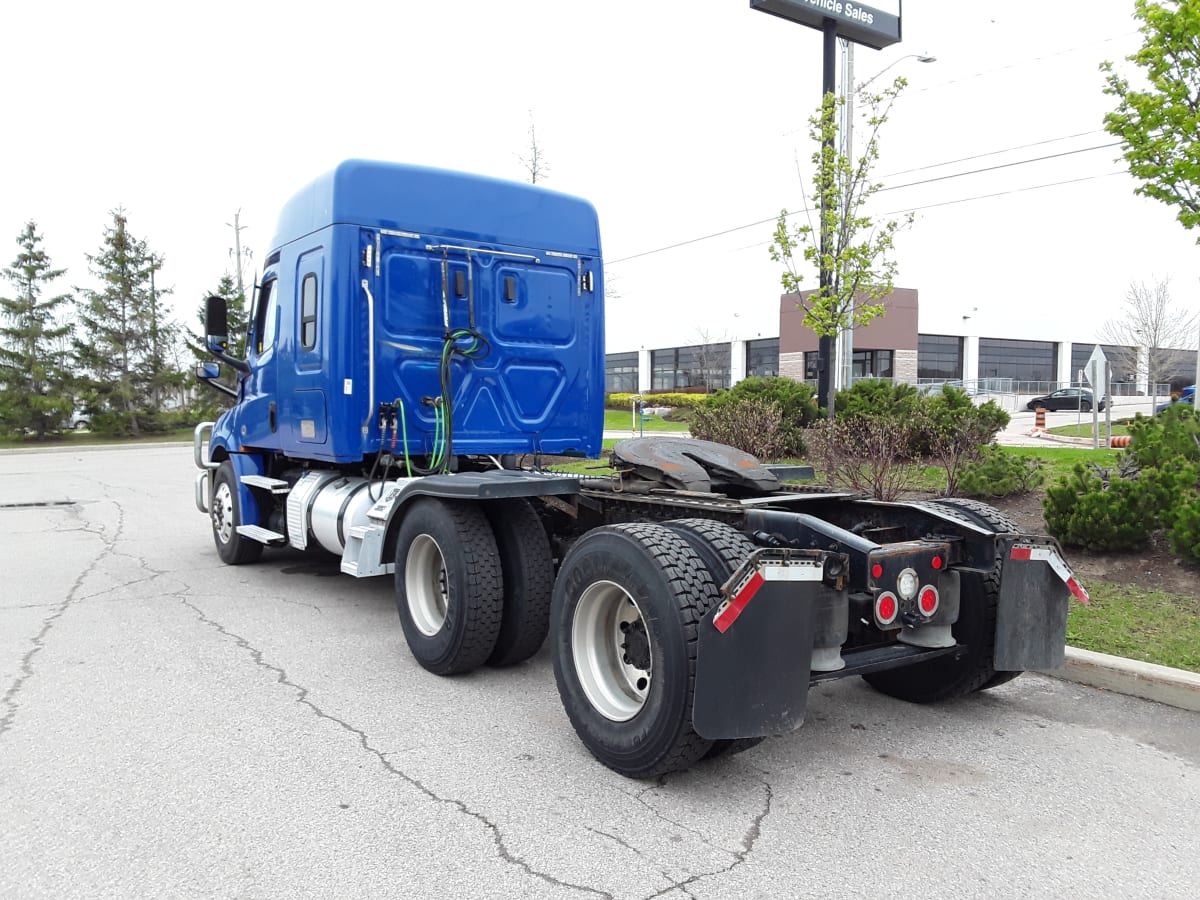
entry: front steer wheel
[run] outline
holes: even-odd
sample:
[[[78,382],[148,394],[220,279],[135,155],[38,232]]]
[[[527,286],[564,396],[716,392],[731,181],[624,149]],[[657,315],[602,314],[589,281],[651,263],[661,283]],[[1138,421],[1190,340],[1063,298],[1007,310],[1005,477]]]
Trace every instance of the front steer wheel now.
[[[560,567],[553,594],[551,629],[556,683],[567,714],[582,742],[595,757],[618,773],[637,778],[651,778],[690,767],[710,750],[713,742],[694,733],[692,719],[699,623],[720,597],[706,565],[683,538],[658,524],[625,524],[594,529],[576,543]]]
[[[483,512],[476,506],[465,502],[420,498],[404,511],[397,539],[395,578],[398,612],[407,643],[415,659],[426,669],[438,675],[463,674],[482,665],[493,652],[501,626],[502,604],[501,564],[495,537]]]
[[[227,459],[216,469],[209,509],[215,544],[222,561],[229,565],[238,565],[257,561],[261,557],[264,547],[262,543],[245,537],[238,533],[237,526],[243,524],[237,476],[231,463]]]

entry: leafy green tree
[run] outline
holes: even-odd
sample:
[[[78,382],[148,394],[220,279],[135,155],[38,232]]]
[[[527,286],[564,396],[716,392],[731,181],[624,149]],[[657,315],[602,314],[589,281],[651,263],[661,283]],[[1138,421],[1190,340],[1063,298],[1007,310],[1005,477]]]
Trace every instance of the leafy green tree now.
[[[101,282],[101,290],[83,290],[84,299],[78,308],[78,336],[75,343],[77,358],[84,372],[83,381],[94,428],[105,433],[134,435],[165,428],[161,411],[167,391],[180,382],[180,374],[172,363],[172,345],[178,338],[178,328],[163,311],[159,301],[166,291],[158,290],[153,277],[163,260],[149,251],[146,242],[130,234],[123,210],[112,212],[112,225],[106,228],[100,252],[88,258],[92,274]]]
[[[32,431],[40,438],[59,429],[69,417],[73,407],[68,337],[72,326],[63,318],[72,297],[68,293],[45,297],[45,289],[66,271],[52,268],[50,258],[40,246],[42,240],[32,219],[17,238],[20,251],[10,267],[4,269],[1,275],[15,287],[15,297],[0,297],[0,382],[4,388],[0,398],[0,421],[7,429],[19,432]]]
[[[811,139],[819,144],[811,159],[815,167],[813,196],[818,208],[816,223],[810,210],[803,224],[790,224],[788,209],[780,212],[770,250],[771,259],[784,267],[781,279],[785,292],[799,294],[798,307],[804,310],[803,324],[822,338],[834,338],[845,329],[865,325],[886,312],[881,301],[893,291],[897,263],[892,254],[896,232],[911,222],[913,217],[877,222],[865,214],[865,205],[883,185],[871,180],[871,172],[879,157],[879,134],[907,80],[899,78],[879,94],[862,93],[862,103],[869,112],[863,153],[855,162],[834,148],[840,99],[827,93],[817,114],[809,120]],[[829,283],[804,292],[804,268],[830,273]],[[836,402],[827,389],[833,360],[824,360],[821,397],[830,396],[828,415],[832,416]]]
[[[1117,107],[1105,116],[1105,129],[1122,141],[1124,158],[1140,183],[1135,192],[1178,208],[1178,219],[1188,230],[1200,223],[1200,116],[1197,111],[1200,100],[1200,2],[1196,0],[1134,0],[1134,16],[1141,21],[1142,47],[1127,59],[1141,69],[1145,84],[1134,86],[1107,61],[1100,67],[1106,75],[1105,93],[1116,98]]]

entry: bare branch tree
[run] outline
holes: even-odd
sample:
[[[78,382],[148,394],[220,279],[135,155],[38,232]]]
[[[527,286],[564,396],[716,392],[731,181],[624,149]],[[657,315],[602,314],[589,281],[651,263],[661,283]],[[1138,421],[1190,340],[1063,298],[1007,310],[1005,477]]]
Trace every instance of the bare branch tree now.
[[[521,156],[517,157],[522,165],[528,171],[530,183],[536,184],[545,178],[549,172],[550,167],[537,141],[536,132],[532,111],[530,111],[529,142],[529,157]]]
[[[1117,360],[1117,366],[1126,363],[1125,367],[1147,378],[1152,399],[1157,400],[1157,384],[1170,378],[1174,370],[1176,351],[1191,344],[1196,328],[1196,316],[1172,302],[1169,287],[1169,279],[1155,279],[1152,287],[1143,282],[1131,283],[1126,294],[1123,314],[1104,323],[1099,332],[1100,339],[1104,342],[1137,348],[1138,360],[1134,366],[1127,365],[1128,360]]]
[[[727,387],[726,380],[730,374],[730,337],[726,330],[717,335],[705,328],[697,328],[699,340],[696,353],[696,362],[699,376],[703,383],[706,393],[710,393],[717,388]]]

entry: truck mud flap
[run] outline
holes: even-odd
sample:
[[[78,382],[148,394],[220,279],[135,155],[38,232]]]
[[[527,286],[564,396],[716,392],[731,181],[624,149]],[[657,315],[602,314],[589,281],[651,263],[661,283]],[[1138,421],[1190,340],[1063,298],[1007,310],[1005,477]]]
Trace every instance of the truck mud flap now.
[[[1066,625],[1069,599],[1073,595],[1086,604],[1088,596],[1065,562],[1057,544],[1053,539],[1022,536],[1005,550],[997,611],[994,656],[994,668],[999,671],[1044,670],[1058,668],[1064,664]]]
[[[735,739],[787,733],[801,726],[805,714],[810,680],[817,597],[822,588],[826,563],[831,559],[844,568],[845,555],[810,550],[794,551],[760,550],[733,575],[722,590],[725,600],[706,615],[700,624],[692,724],[698,734],[708,739]]]

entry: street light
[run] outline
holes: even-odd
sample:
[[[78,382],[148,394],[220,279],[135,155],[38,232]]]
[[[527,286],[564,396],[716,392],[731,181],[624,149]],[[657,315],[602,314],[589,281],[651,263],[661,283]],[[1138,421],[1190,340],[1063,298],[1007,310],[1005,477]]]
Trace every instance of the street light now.
[[[913,58],[922,63],[932,63],[938,61],[935,55],[912,53],[899,57],[870,77],[853,88],[854,43],[841,38],[843,48],[842,92],[843,96],[841,132],[842,142],[842,154],[853,168],[853,134],[854,96],[902,61]],[[837,344],[837,350],[841,363],[835,368],[837,387],[848,388],[852,385],[853,361],[853,327],[846,327],[842,331]],[[848,312],[851,317],[854,311],[854,298],[850,298]],[[849,188],[848,183],[842,195],[848,198]],[[893,362],[893,377],[896,370]],[[845,198],[842,202],[847,205]]]

